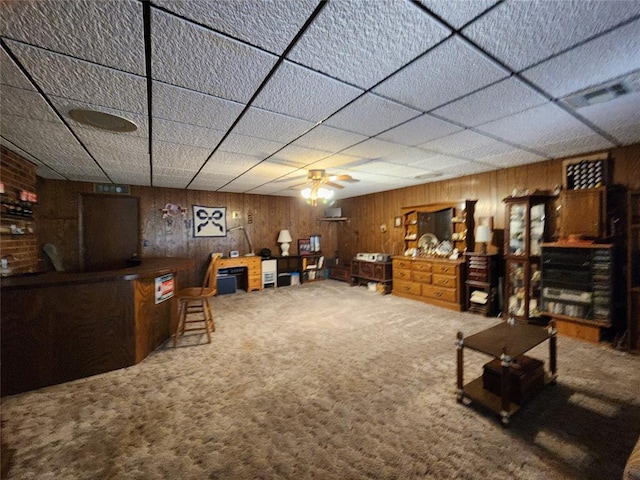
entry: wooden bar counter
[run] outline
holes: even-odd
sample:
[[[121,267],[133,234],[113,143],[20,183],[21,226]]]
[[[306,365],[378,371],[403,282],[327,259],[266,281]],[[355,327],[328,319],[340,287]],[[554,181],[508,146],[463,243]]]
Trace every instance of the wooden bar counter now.
[[[183,258],[143,258],[141,265],[111,271],[80,273],[52,272],[1,278],[0,359],[1,395],[4,396],[102,373],[139,363],[171,335],[177,319],[175,297],[156,304],[156,278],[173,273],[175,289],[179,287],[179,273],[194,268],[195,261]]]

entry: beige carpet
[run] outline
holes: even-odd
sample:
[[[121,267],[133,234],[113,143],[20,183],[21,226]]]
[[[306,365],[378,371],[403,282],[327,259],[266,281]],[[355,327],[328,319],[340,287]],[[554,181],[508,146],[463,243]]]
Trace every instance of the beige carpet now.
[[[457,313],[329,280],[300,286],[222,296],[213,300],[218,327],[212,344],[205,344],[200,334],[182,340],[179,348],[162,347],[136,367],[2,399],[3,439],[16,451],[8,478],[23,479],[431,479],[617,479],[640,432],[640,357],[560,336],[559,341],[559,385],[547,388],[515,415],[510,429],[503,429],[493,414],[455,402],[455,335],[460,328],[467,336],[497,322],[470,313]],[[487,357],[466,350],[466,381],[479,374]],[[531,351],[548,364],[547,343]]]

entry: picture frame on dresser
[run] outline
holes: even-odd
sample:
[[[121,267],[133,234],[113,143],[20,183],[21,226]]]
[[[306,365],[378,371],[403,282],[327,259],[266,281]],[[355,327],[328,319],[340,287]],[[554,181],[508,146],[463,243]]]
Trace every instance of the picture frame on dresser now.
[[[311,255],[312,251],[311,244],[311,239],[309,238],[301,238],[303,239],[298,239],[298,254],[302,256],[306,256]]]

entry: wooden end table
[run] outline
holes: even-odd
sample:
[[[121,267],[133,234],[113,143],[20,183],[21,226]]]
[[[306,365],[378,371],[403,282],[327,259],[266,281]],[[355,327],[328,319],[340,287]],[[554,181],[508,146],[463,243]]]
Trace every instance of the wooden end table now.
[[[548,339],[549,341],[550,372],[545,372],[544,384],[555,384],[557,377],[556,369],[557,331],[554,321],[549,322],[548,327],[506,321],[463,339],[462,331],[457,333],[457,399],[461,404],[465,398],[475,402],[499,414],[503,425],[508,426],[510,418],[521,406],[510,400],[511,380],[510,366],[512,359],[521,355]],[[465,385],[463,379],[463,353],[465,347],[501,359],[500,395],[496,395],[484,388],[482,375]]]

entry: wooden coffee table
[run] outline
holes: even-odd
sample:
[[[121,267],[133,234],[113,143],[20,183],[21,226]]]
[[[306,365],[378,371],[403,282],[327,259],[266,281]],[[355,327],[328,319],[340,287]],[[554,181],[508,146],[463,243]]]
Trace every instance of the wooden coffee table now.
[[[552,320],[547,327],[543,327],[521,323],[503,322],[463,339],[462,331],[457,333],[457,402],[462,402],[466,399],[473,401],[499,414],[503,425],[509,425],[510,417],[521,407],[510,400],[511,380],[510,365],[512,359],[521,355],[548,339],[549,343],[549,364],[550,372],[545,372],[545,383],[555,383],[557,378],[556,369],[556,340],[557,332],[555,324]],[[464,347],[492,356],[501,360],[500,395],[496,395],[483,387],[483,380],[481,376],[465,385],[463,379],[464,361],[463,357]]]

